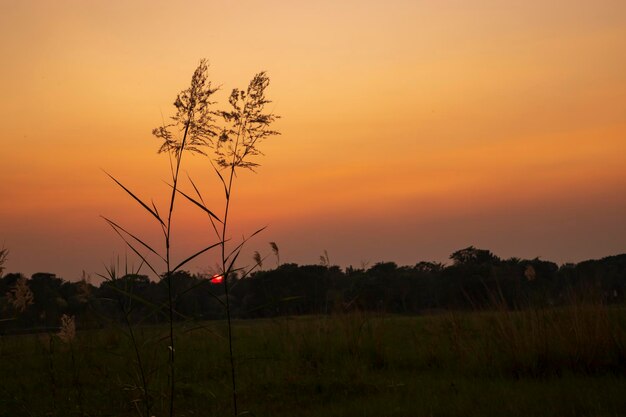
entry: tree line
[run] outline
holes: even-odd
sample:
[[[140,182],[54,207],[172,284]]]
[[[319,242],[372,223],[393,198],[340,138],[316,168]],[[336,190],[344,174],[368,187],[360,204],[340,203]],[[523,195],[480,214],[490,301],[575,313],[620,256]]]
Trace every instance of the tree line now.
[[[562,265],[539,259],[499,258],[488,250],[470,247],[453,252],[448,265],[436,262],[422,262],[409,266],[399,266],[393,262],[380,262],[368,268],[330,266],[327,255],[322,257],[319,265],[282,264],[273,269],[259,270],[241,279],[235,272],[228,277],[230,284],[229,300],[233,316],[241,319],[293,315],[326,314],[356,310],[375,311],[399,314],[416,314],[448,309],[482,309],[505,305],[509,308],[542,307],[565,305],[580,297],[608,303],[623,303],[626,299],[626,254]],[[99,327],[109,322],[127,321],[136,324],[155,324],[167,321],[168,286],[164,280],[152,281],[144,274],[130,273],[93,285],[85,278],[77,282],[67,281],[51,273],[37,273],[28,278],[19,273],[10,273],[0,278],[0,332],[47,330],[58,328],[62,315],[74,316],[78,326],[84,328]],[[214,284],[216,277],[179,271],[172,276],[175,320],[207,320],[224,318],[225,286]]]

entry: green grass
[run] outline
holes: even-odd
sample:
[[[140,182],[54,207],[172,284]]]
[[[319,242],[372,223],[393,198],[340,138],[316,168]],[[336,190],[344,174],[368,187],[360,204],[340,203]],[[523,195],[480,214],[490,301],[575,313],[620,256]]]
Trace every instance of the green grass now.
[[[626,416],[626,370],[624,350],[626,311],[598,306],[578,306],[559,310],[530,310],[526,312],[455,313],[418,317],[384,316],[360,313],[322,317],[281,318],[273,320],[235,321],[234,326],[240,408],[259,416]],[[140,416],[142,392],[131,343],[121,328],[79,332],[72,346],[75,357],[72,363],[70,346],[49,335],[5,336],[0,339],[0,416],[77,416],[82,414],[92,416]],[[222,322],[178,325],[176,400],[176,416],[229,415],[232,411],[227,326]],[[136,331],[156,417],[168,413],[168,327],[137,327]]]

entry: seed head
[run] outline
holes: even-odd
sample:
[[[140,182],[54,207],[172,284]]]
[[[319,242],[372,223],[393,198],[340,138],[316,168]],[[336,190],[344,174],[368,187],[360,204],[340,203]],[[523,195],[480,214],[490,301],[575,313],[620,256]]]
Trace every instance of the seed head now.
[[[61,325],[59,333],[57,334],[60,339],[65,343],[69,343],[74,340],[76,334],[75,321],[74,316],[69,316],[64,314],[61,318]]]
[[[269,84],[269,78],[265,72],[260,72],[254,76],[246,90],[233,89],[229,101],[231,110],[219,112],[226,124],[215,146],[216,162],[220,167],[245,168],[252,170],[259,164],[249,159],[262,154],[258,147],[259,143],[272,136],[280,134],[270,128],[273,122],[280,117],[265,111],[265,106],[272,102],[265,97],[265,91]]]
[[[23,276],[21,276],[16,282],[13,288],[6,295],[9,302],[18,312],[24,312],[29,305],[33,304],[34,300],[33,294],[28,285],[27,279]]]
[[[525,270],[524,273],[525,278],[529,281],[532,281],[536,279],[536,272],[532,265],[528,265]]]
[[[254,260],[256,265],[257,265],[260,267],[262,267],[262,258],[259,252],[257,251],[255,251],[253,257]]]
[[[179,158],[184,150],[194,153],[205,154],[202,148],[211,145],[217,133],[214,116],[217,113],[211,110],[212,101],[211,96],[219,89],[214,87],[208,79],[208,64],[206,60],[202,60],[192,76],[190,87],[178,94],[174,102],[176,113],[172,118],[173,123],[153,129],[153,135],[163,141],[158,153],[169,152]]]

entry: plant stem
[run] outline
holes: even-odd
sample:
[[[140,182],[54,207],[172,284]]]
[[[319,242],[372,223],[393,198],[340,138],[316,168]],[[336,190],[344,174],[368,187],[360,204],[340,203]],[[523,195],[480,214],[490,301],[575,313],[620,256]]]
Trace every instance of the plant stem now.
[[[176,156],[176,167],[173,173],[173,179],[172,191],[167,221],[167,228],[165,236],[166,252],[166,265],[167,271],[166,275],[168,290],[169,324],[169,360],[170,382],[170,405],[169,416],[174,417],[175,383],[175,347],[173,317],[173,287],[171,266],[170,257],[170,245],[172,217],[176,195],[179,172],[183,153],[185,146],[191,118],[193,117],[193,108],[188,113],[189,118],[186,124],[180,148]]]
[[[231,373],[233,404],[234,416],[238,416],[236,381],[232,336],[232,327],[230,310],[228,278],[230,271],[226,271],[225,242],[227,227],[227,221],[230,204],[230,199],[232,188],[232,184],[234,169],[234,165],[231,170],[228,189],[228,195],[226,199],[225,212],[222,230],[222,243],[221,247],[222,253],[222,267],[224,277],[223,278],[226,301],[226,308],[227,320],[228,334],[229,354]]]
[[[226,271],[226,260],[225,245],[229,210],[232,193],[232,187],[235,174],[235,170],[237,154],[237,149],[242,132],[244,130],[245,121],[239,127],[235,143],[228,184],[226,196],[225,208],[223,221],[221,245],[222,257],[222,263],[223,279],[225,292],[229,350],[229,355],[231,374],[233,405],[234,417],[238,415],[236,380],[235,368],[233,351],[232,328],[229,294],[228,291],[228,276],[231,270]]]

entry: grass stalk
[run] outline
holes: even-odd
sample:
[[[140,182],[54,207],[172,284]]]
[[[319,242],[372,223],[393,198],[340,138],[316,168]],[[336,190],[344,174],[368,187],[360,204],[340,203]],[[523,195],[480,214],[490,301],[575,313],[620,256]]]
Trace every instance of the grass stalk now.
[[[174,274],[184,265],[215,246],[221,246],[221,265],[225,297],[224,307],[226,311],[228,331],[228,344],[233,413],[238,416],[237,388],[231,305],[229,295],[229,279],[237,274],[235,263],[247,238],[230,252],[226,250],[229,216],[234,181],[237,167],[251,169],[259,165],[248,160],[250,156],[261,155],[256,146],[260,140],[278,133],[267,129],[277,116],[262,113],[264,105],[270,102],[263,96],[270,79],[263,73],[257,74],[250,83],[246,91],[234,89],[229,99],[233,110],[218,112],[210,110],[210,96],[217,91],[207,79],[207,64],[203,59],[192,77],[191,86],[179,94],[174,103],[177,110],[173,123],[153,130],[154,137],[164,140],[158,153],[168,153],[171,176],[171,190],[166,218],[162,218],[153,202],[152,208],[114,178],[110,177],[158,221],[162,230],[165,253],[161,255],[141,239],[109,219],[104,218],[116,232],[151,271],[166,281],[167,291],[168,351],[168,384],[169,416],[174,417],[176,388],[176,345],[174,323],[176,313],[174,305],[176,299]],[[224,188],[225,198],[223,220],[221,220],[207,208],[197,187],[189,178],[200,202],[179,190],[179,179],[183,152],[187,151],[207,155],[203,150],[204,147],[213,147],[216,163],[221,168],[228,168],[229,174],[226,182],[219,169],[211,163]],[[218,242],[199,251],[178,264],[172,263],[171,236],[176,197],[179,193],[207,213]],[[151,413],[145,374],[129,316],[126,311],[125,319],[130,330],[133,347],[141,375],[147,414]],[[160,276],[144,254],[145,250],[157,256],[164,264],[165,274]],[[226,126],[217,140],[213,140],[217,135],[217,126],[213,125],[215,115],[222,116]],[[220,231],[215,222],[222,223]],[[180,134],[172,133],[175,127]]]
[[[176,166],[173,174],[172,183],[172,189],[166,226],[165,240],[166,254],[166,276],[168,291],[169,336],[169,357],[170,389],[170,402],[169,413],[170,417],[174,417],[175,387],[175,339],[174,334],[173,285],[171,265],[171,251],[170,245],[172,218],[177,191],[178,181],[183,151],[185,148],[190,121],[188,120],[185,127],[180,150],[176,155]],[[193,114],[193,107],[188,113]]]
[[[231,198],[232,196],[232,188],[234,173],[234,163],[231,169],[226,198],[223,221],[221,245],[223,279],[225,295],[225,306],[227,318],[228,337],[229,357],[231,377],[233,408],[234,416],[238,415],[237,393],[236,376],[233,349],[233,341],[231,316],[229,294],[229,288],[228,281],[230,270],[227,270],[226,263],[227,261],[225,248],[228,219]]]

